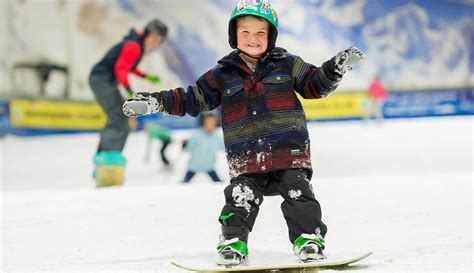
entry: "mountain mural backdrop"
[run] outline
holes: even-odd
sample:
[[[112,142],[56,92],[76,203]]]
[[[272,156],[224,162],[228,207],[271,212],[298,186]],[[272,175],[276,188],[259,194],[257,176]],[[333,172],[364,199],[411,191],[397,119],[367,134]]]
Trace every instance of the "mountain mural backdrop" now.
[[[436,0],[389,0],[273,0],[273,4],[278,10],[280,22],[278,45],[318,66],[341,50],[353,45],[365,51],[368,58],[347,75],[340,87],[344,91],[360,91],[365,89],[374,75],[379,74],[387,86],[393,89],[403,89],[469,86],[474,84],[474,1]],[[162,85],[154,88],[170,89],[180,85],[192,84],[196,78],[215,65],[217,60],[231,51],[227,41],[227,23],[236,0],[185,0],[177,1],[141,0],[93,1],[89,0],[67,1],[46,0],[40,1],[8,1],[5,25],[1,29],[6,37],[0,48],[5,53],[0,63],[0,69],[3,79],[9,79],[5,75],[15,62],[29,60],[49,60],[69,66],[73,82],[72,87],[77,98],[91,98],[87,85],[87,75],[91,67],[113,43],[121,39],[131,27],[142,27],[150,18],[159,17],[170,26],[170,38],[166,46],[145,58],[142,69],[160,74],[165,80]],[[151,88],[134,79],[137,88]],[[39,7],[43,17],[36,16]]]

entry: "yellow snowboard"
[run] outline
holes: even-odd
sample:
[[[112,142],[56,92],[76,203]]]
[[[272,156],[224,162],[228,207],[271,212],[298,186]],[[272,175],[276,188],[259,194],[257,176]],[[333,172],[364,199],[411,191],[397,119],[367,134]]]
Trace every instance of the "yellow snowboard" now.
[[[252,266],[252,264],[246,264],[228,268],[221,266],[210,267],[208,268],[202,267],[188,266],[183,263],[172,262],[172,265],[185,270],[193,272],[206,273],[233,272],[251,272],[272,271],[298,269],[304,270],[305,269],[332,269],[346,266],[360,261],[368,257],[373,254],[373,252],[369,252],[362,255],[353,257],[352,258],[348,257],[331,257],[331,256],[327,259],[311,262],[303,263],[305,262],[296,262],[293,264],[286,264],[275,262],[274,266],[267,265],[261,266]]]

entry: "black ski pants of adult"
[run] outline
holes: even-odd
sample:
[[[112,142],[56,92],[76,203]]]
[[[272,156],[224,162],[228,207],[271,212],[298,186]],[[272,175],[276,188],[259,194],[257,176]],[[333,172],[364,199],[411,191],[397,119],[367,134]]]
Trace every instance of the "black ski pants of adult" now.
[[[105,151],[122,151],[130,131],[130,127],[128,123],[128,118],[123,114],[122,107],[124,100],[118,89],[117,81],[111,80],[107,77],[92,74],[89,79],[89,83],[98,103],[101,105],[107,117],[107,121],[105,127],[101,130],[100,137],[100,142],[98,148],[98,152]]]

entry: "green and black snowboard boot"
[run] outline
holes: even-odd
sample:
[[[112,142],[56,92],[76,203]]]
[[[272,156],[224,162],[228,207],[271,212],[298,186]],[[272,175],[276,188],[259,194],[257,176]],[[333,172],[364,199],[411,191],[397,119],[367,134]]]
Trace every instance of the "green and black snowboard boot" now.
[[[246,243],[242,241],[237,238],[234,238],[226,241],[222,235],[220,237],[220,241],[217,247],[219,257],[217,264],[227,266],[229,267],[241,264],[247,257],[248,253],[248,248]]]
[[[301,261],[306,262],[323,259],[327,258],[323,253],[324,247],[325,249],[324,243],[325,243],[324,239],[320,234],[319,230],[318,228],[314,234],[303,234],[295,240],[293,248],[295,254]]]

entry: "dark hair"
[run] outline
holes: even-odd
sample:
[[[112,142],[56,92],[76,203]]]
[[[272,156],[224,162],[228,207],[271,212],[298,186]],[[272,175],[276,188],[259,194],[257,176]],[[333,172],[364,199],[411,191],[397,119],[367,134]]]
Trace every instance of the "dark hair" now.
[[[218,128],[220,125],[219,118],[218,114],[212,111],[209,112],[204,112],[200,114],[199,119],[199,125],[201,128],[204,124],[204,121],[208,118],[214,118],[216,120]]]
[[[148,23],[147,24],[144,29],[144,37],[147,37],[150,33],[154,33],[160,36],[164,39],[167,37],[168,32],[168,28],[161,20],[157,19],[154,19]]]

